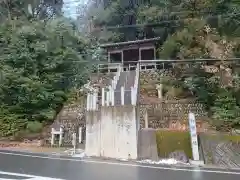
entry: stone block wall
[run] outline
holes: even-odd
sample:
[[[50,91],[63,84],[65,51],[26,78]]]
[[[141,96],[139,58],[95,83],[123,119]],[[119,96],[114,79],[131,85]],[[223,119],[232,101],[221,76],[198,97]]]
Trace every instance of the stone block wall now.
[[[56,127],[60,125],[63,125],[64,127],[64,140],[63,144],[66,145],[71,145],[72,141],[72,134],[74,133],[78,133],[78,128],[81,127],[85,127],[85,99],[84,99],[79,102],[74,104],[70,104],[63,107],[59,114],[57,116],[54,122],[51,127]]]
[[[140,117],[141,127],[143,127],[145,122],[144,121],[144,115],[147,110],[148,115],[148,119],[149,127],[152,128],[158,129],[159,128],[165,128],[181,130],[187,130],[188,128],[188,114],[191,110],[196,116],[197,125],[199,130],[200,131],[204,131],[207,127],[206,120],[207,122],[207,115],[202,105],[193,100],[162,100],[161,102],[154,104],[141,104],[140,107]]]
[[[234,168],[240,168],[240,135],[221,134],[219,133],[212,134],[208,133],[200,133],[199,137],[201,149],[202,149],[205,163],[223,167]]]
[[[144,71],[140,72],[140,95],[146,95],[150,97],[157,98],[157,95],[156,84],[158,84],[159,80],[159,75],[156,71],[152,71],[153,70],[149,71]]]
[[[154,129],[162,128],[182,130],[188,130],[188,112],[192,112],[196,115],[197,125],[199,131],[205,131],[208,127],[207,122],[207,114],[204,109],[203,105],[197,102],[193,97],[183,98],[174,98],[164,97],[161,99],[158,98],[157,95],[156,85],[160,83],[161,78],[167,74],[168,76],[172,75],[167,70],[163,71],[155,71],[151,71],[147,71],[141,72],[140,77],[140,115],[141,127],[144,127],[145,121],[144,121],[146,110],[148,114],[148,124],[150,128],[156,128]]]
[[[104,87],[109,84],[109,81],[112,80],[112,79],[115,74],[116,73],[93,73],[90,78],[90,82],[91,82],[90,84],[91,86],[100,88]]]

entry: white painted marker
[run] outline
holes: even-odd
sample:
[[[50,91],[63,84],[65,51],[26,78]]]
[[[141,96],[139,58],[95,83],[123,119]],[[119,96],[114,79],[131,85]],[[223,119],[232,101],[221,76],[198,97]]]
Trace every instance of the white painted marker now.
[[[1,152],[0,150],[0,154],[2,154],[14,156],[19,156],[33,158],[45,159],[56,160],[68,161],[77,162],[87,163],[98,164],[102,164],[119,166],[132,167],[137,167],[153,169],[166,170],[176,171],[191,172],[201,172],[208,173],[225,174],[240,175],[240,173],[239,169],[232,169],[232,171],[228,171],[224,169],[218,168],[212,168],[204,169],[200,168],[196,169],[192,168],[180,168],[176,167],[158,166],[153,166],[145,164],[146,165],[141,164],[127,163],[115,162],[103,161],[93,160],[89,160],[73,158],[68,158],[54,157],[50,157],[38,155],[30,154],[24,154],[12,152]]]
[[[62,180],[64,179],[51,178],[47,177],[37,176],[26,174],[15,173],[9,172],[0,171],[0,176],[2,175],[17,176],[24,178],[22,179],[27,178],[29,180]],[[0,180],[9,180],[11,179],[4,178],[0,178]]]

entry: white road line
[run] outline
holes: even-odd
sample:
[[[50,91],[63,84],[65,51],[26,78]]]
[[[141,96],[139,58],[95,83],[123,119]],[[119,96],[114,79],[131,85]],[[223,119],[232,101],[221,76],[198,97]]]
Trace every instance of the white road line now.
[[[177,171],[194,172],[201,172],[212,173],[225,174],[240,175],[240,171],[230,171],[212,170],[203,169],[199,168],[193,169],[182,168],[168,167],[152,166],[139,164],[135,164],[116,162],[96,161],[92,160],[76,159],[67,158],[53,157],[49,157],[36,155],[24,154],[15,153],[5,152],[0,152],[0,154],[3,154],[17,156],[29,157],[36,158],[44,159],[57,160],[67,161],[80,162],[88,163],[99,164],[115,165],[122,166],[137,167],[154,169],[167,170]]]
[[[38,176],[26,174],[16,173],[1,171],[0,172],[0,176],[2,173],[2,175],[17,176],[23,177],[23,179],[26,178],[32,178],[27,180],[64,180],[62,179],[53,178]],[[9,180],[6,178],[0,178],[0,180]]]

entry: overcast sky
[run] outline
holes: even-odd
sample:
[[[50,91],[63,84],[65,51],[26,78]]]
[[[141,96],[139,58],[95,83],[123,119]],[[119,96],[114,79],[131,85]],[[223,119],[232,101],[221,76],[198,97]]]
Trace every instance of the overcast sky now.
[[[64,2],[63,9],[65,16],[73,18],[76,18],[77,12],[76,14],[77,8],[79,5],[87,3],[88,0],[63,0],[63,1]]]

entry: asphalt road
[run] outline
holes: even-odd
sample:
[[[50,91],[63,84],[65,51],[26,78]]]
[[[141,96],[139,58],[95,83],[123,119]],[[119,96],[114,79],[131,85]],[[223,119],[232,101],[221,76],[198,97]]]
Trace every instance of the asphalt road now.
[[[33,154],[20,152],[0,151],[0,179],[35,179],[41,180],[39,179],[47,180],[47,178],[54,178],[66,180],[228,180],[226,179],[236,180],[240,180],[240,170],[231,170],[199,168],[162,166],[158,165],[139,164],[123,162],[104,161],[88,159],[84,160],[64,157],[60,157],[37,154]]]

